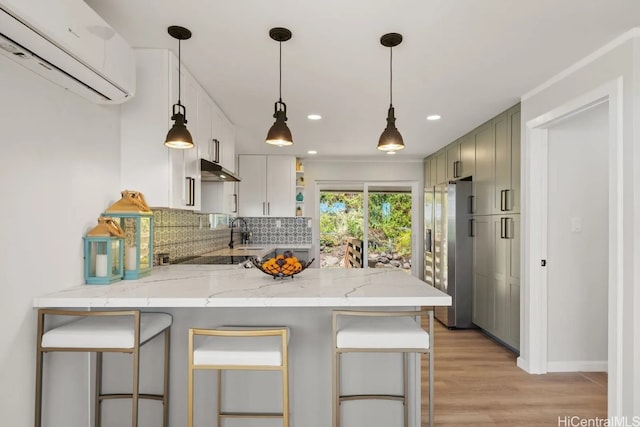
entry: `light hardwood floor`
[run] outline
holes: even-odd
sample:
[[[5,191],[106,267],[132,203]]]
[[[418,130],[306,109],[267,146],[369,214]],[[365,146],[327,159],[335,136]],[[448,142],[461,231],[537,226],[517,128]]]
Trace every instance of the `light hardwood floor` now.
[[[543,375],[531,375],[516,367],[516,355],[477,330],[449,330],[435,321],[435,401],[434,422],[436,426],[558,426],[558,417],[605,418],[607,410],[607,373],[554,373]],[[427,369],[426,358],[422,357],[423,377],[422,393],[423,414],[427,415]]]

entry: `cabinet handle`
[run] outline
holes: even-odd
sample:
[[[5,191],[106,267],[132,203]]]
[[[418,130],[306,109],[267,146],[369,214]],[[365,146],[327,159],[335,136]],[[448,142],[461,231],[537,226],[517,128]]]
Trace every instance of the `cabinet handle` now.
[[[472,196],[468,196],[468,213],[470,214],[474,214],[475,212],[474,206],[475,204],[475,196],[471,195]]]
[[[263,202],[263,215],[266,215],[266,204],[267,203]]]
[[[502,239],[506,238],[506,228],[505,226],[506,222],[506,218],[500,218],[501,225],[500,236]]]
[[[220,144],[219,140],[215,139],[213,139],[214,147],[213,159],[212,161],[217,164],[218,163],[220,162]]]
[[[476,236],[475,223],[476,220],[472,218],[473,219],[469,219],[469,235],[470,237],[474,237]]]
[[[431,229],[427,229],[426,231],[425,240],[425,251],[429,253],[432,253],[432,231]]]
[[[188,177],[189,183],[189,201],[188,206],[195,206],[195,178]]]
[[[194,179],[190,177],[186,177],[187,193],[188,194],[186,203],[184,204],[187,206],[194,206],[193,201],[194,194],[193,185]]]
[[[267,215],[270,215],[270,202],[267,202]]]
[[[510,218],[505,218],[505,238],[509,239],[513,239],[514,237],[514,231],[513,229],[514,225],[514,221]]]
[[[454,178],[458,178],[461,176],[460,169],[460,161],[454,161],[454,165],[453,163],[454,169]]]
[[[513,209],[512,190],[510,189],[506,189],[505,192],[505,211],[512,211]]]
[[[237,194],[233,194],[233,207],[232,211],[233,213],[237,213],[238,211],[238,196]]]
[[[504,211],[506,210],[505,201],[505,190],[501,190],[500,193],[500,211]]]

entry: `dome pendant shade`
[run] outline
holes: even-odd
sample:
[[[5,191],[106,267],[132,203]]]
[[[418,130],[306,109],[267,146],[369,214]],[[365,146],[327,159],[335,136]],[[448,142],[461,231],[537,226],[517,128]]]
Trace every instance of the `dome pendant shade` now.
[[[279,27],[271,29],[269,33],[270,38],[279,43],[279,99],[274,105],[274,115],[275,121],[269,130],[265,142],[268,144],[280,147],[293,145],[293,140],[291,132],[286,123],[287,119],[286,109],[287,110],[286,104],[282,100],[282,42],[288,41],[292,36],[291,31],[285,28]]]
[[[265,142],[268,144],[279,146],[279,147],[292,145],[293,141],[291,132],[286,123],[287,119],[286,112],[286,105],[282,102],[275,102],[275,109],[273,117],[276,119],[269,131]],[[279,104],[283,105],[283,109],[278,109]]]
[[[381,135],[378,144],[377,149],[383,151],[397,151],[404,148],[403,138],[402,137],[395,125],[395,121],[394,110],[393,105],[389,107],[387,121],[387,126]]]
[[[169,131],[165,142],[165,146],[176,149],[188,149],[194,147],[192,136],[186,127],[187,122],[184,115],[179,112],[173,114],[171,119],[174,120],[174,124]],[[174,105],[174,108],[179,105],[178,104]]]
[[[186,28],[178,26],[170,26],[167,31],[172,37],[178,40],[178,98],[177,103],[173,105],[173,113],[171,119],[174,123],[167,135],[164,145],[170,148],[177,149],[190,149],[194,147],[193,139],[186,126],[187,122],[186,115],[186,107],[182,105],[180,100],[181,94],[181,41],[191,38],[191,32]]]

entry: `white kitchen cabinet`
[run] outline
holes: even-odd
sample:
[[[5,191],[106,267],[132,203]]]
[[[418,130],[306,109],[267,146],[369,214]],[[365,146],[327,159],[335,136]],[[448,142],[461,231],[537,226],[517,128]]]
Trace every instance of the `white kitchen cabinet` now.
[[[295,157],[289,156],[242,155],[238,156],[240,180],[239,185],[239,215],[259,217],[266,216],[273,216],[289,217],[295,215],[295,181],[296,177],[295,170]]]
[[[211,98],[204,91],[199,94],[198,103],[199,145],[199,157],[218,164],[230,171],[235,172],[235,143],[234,128]],[[216,213],[227,213],[232,214],[237,212],[237,206],[235,192],[235,184],[231,182],[209,182],[201,181],[201,189],[202,211]]]
[[[136,54],[136,66],[137,92],[134,98],[121,106],[121,187],[142,192],[148,204],[153,207],[164,207],[195,210],[199,210],[200,196],[199,167],[197,149],[181,150],[169,149],[163,144],[171,124],[172,105],[178,101],[178,60],[170,51],[162,49],[137,49]],[[199,86],[183,66],[182,71],[182,91],[181,102],[186,108],[187,127],[195,138],[197,134],[197,95]]]

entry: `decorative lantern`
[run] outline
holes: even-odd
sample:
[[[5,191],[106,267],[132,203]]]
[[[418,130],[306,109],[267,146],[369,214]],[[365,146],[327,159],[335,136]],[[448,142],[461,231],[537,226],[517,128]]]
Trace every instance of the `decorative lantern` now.
[[[123,190],[121,194],[122,198],[107,209],[103,215],[119,219],[121,227],[124,231],[124,280],[134,280],[149,274],[153,266],[153,214],[146,202],[143,195],[137,191]]]
[[[84,239],[85,284],[109,284],[121,280],[123,276],[123,256],[124,232],[113,218],[101,217],[98,220],[98,225],[88,232]]]

